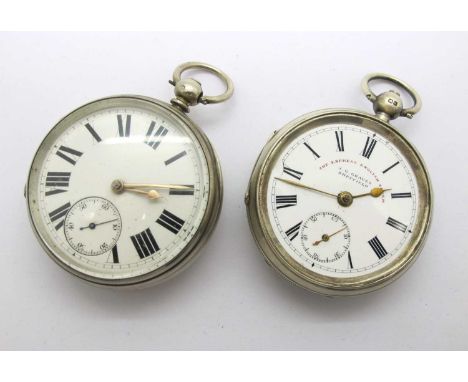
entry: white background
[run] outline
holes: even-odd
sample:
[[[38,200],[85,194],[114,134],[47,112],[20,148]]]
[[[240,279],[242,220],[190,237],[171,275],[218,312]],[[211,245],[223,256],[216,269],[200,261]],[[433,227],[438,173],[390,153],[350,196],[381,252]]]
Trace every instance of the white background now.
[[[348,33],[271,34],[227,33],[136,34],[0,34],[0,168],[2,180],[0,247],[0,349],[389,349],[466,349],[468,341],[467,240],[467,125],[466,121],[468,34]],[[30,162],[43,136],[65,114],[84,103],[103,96],[125,93],[142,94],[168,101],[173,93],[168,81],[176,64],[195,59],[215,64],[232,76],[236,87],[234,97],[226,104],[194,107],[189,115],[204,129],[219,154],[224,174],[225,197],[223,210],[216,231],[193,266],[178,277],[158,287],[137,291],[109,290],[83,284],[53,263],[42,251],[29,225],[23,191]],[[400,280],[380,291],[352,298],[332,299],[314,295],[287,283],[265,264],[249,233],[243,197],[254,161],[270,134],[298,115],[326,107],[352,107],[371,112],[371,104],[360,94],[360,78],[372,71],[390,72],[415,86],[423,100],[423,110],[412,120],[399,120],[394,123],[420,151],[430,169],[435,195],[435,211],[430,235],[419,260]],[[216,92],[222,86],[211,80],[204,93]]]

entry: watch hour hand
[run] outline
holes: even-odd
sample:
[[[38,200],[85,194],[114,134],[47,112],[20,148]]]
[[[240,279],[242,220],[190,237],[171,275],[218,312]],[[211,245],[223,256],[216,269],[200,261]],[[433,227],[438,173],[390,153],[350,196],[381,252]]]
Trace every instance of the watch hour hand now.
[[[136,189],[132,188],[125,188],[125,191],[128,191],[141,194],[146,196],[148,199],[153,200],[161,198],[161,195],[155,190],[154,189],[145,191],[145,190]]]
[[[354,200],[356,198],[367,196],[378,197],[382,195],[385,191],[388,191],[392,189],[385,189],[378,187],[372,189],[367,193],[357,195],[353,195]]]

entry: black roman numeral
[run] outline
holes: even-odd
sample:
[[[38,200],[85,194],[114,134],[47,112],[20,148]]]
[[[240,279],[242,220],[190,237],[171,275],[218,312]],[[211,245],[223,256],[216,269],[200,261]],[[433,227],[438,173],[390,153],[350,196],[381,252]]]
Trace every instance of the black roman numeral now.
[[[56,187],[69,187],[69,182],[71,174],[70,172],[48,172],[46,178],[46,187],[50,187],[53,188],[45,192],[45,196],[48,196],[60,193],[66,192],[67,190],[60,188]]]
[[[299,232],[300,227],[302,223],[302,221],[290,228],[285,232],[288,237],[291,241],[297,237]]]
[[[278,209],[285,208],[297,205],[297,195],[279,195],[277,196],[276,197],[276,208]]]
[[[393,193],[391,194],[391,198],[411,198],[412,196],[410,192],[405,192],[403,193]]]
[[[156,222],[173,233],[176,234],[179,232],[185,222],[181,219],[170,212],[166,210],[163,210],[162,214],[160,216],[157,220]]]
[[[306,142],[304,142],[304,144],[312,153],[315,158],[316,159],[320,158],[319,154]]]
[[[336,141],[337,141],[338,151],[342,152],[344,151],[344,147],[343,132],[341,131],[335,131]]]
[[[166,166],[185,156],[188,153],[185,150],[181,152],[170,158],[164,162]]]
[[[152,255],[160,249],[150,229],[148,227],[147,229],[135,235],[130,237],[131,240],[138,254],[141,259]]]
[[[385,249],[380,241],[376,235],[375,237],[368,241],[368,242],[372,249],[375,253],[379,259],[383,258],[387,253],[386,249]]]
[[[186,185],[184,186],[191,187],[191,189],[176,189],[170,188],[169,191],[169,195],[194,195],[194,185]]]
[[[100,137],[94,129],[88,122],[85,126],[86,128],[93,137],[97,142],[101,142],[102,139]]]
[[[65,217],[71,207],[70,203],[68,201],[67,203],[49,213],[49,216],[52,222],[57,222],[56,226],[55,224],[55,230],[59,230],[64,224]]]
[[[350,269],[353,269],[353,265],[351,255],[349,250],[348,253],[348,262]]]
[[[406,231],[407,227],[408,226],[404,224],[391,217],[390,216],[387,220],[386,224],[404,233]]]
[[[160,144],[164,136],[168,133],[168,128],[167,130],[164,126],[160,126],[155,132],[155,126],[156,122],[152,121],[148,129],[146,136],[145,143],[147,144],[154,149],[156,149]]]
[[[386,173],[387,172],[396,166],[401,162],[398,161],[396,162],[384,170],[383,169],[382,173]]]
[[[112,248],[112,252],[113,262],[115,264],[119,263],[119,258],[118,253],[117,244]]]
[[[56,155],[60,157],[68,162],[73,165],[75,165],[78,158],[82,156],[84,154],[83,153],[65,146],[60,146],[56,153]],[[73,157],[68,156],[67,154],[71,154]]]
[[[125,129],[124,126],[123,119],[121,114],[117,114],[118,125],[119,135],[121,137],[130,137],[131,119],[131,115],[126,115],[125,120]]]
[[[368,137],[367,137],[364,149],[362,155],[367,158],[369,159],[372,153],[377,142],[375,139]]]
[[[283,169],[284,173],[285,173],[299,180],[300,180],[303,174],[302,172],[292,169],[288,167],[284,166]]]

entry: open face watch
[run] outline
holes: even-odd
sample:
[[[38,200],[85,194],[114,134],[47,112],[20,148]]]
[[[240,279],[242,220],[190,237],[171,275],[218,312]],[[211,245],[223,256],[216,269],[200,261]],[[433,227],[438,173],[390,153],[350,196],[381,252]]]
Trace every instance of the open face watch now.
[[[375,116],[358,110],[342,109],[323,110],[301,116],[274,133],[263,149],[254,167],[245,200],[251,231],[268,264],[290,281],[308,290],[327,295],[351,295],[369,292],[385,286],[403,273],[413,262],[421,250],[430,225],[432,206],[432,193],[428,172],[418,152],[388,121],[401,116],[411,118],[421,107],[420,97],[410,86],[394,77],[376,72],[365,77],[361,84],[366,97],[373,103]],[[409,93],[415,104],[410,108],[403,108],[402,99],[396,91],[389,91],[376,96],[368,85],[373,80],[385,80],[399,85]]]
[[[39,146],[31,165],[25,191],[28,210],[33,229],[42,246],[54,261],[69,272],[87,281],[100,285],[119,286],[152,285],[167,279],[176,274],[188,265],[213,230],[221,208],[222,198],[222,179],[218,159],[208,139],[198,126],[185,115],[191,105],[223,102],[233,94],[233,84],[227,75],[215,67],[204,63],[190,62],[177,67],[170,82],[175,88],[175,96],[169,104],[152,98],[132,95],[113,96],[97,100],[80,107],[66,116],[53,127]],[[210,71],[224,81],[226,88],[224,95],[204,97],[200,82],[190,78],[181,79],[182,72],[188,69],[198,69]]]

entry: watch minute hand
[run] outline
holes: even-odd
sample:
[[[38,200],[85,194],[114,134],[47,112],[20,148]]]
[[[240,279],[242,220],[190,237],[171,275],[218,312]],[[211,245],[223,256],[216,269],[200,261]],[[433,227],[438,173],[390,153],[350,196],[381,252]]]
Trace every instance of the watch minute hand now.
[[[189,190],[194,188],[191,186],[180,185],[170,184],[163,184],[143,183],[123,183],[123,189],[128,189],[147,188],[151,188],[170,189]]]
[[[327,195],[335,198],[338,196],[337,195],[320,190],[317,189],[306,185],[299,182],[294,181],[281,178],[277,177],[274,178],[288,184],[289,184],[306,189],[310,190]]]

